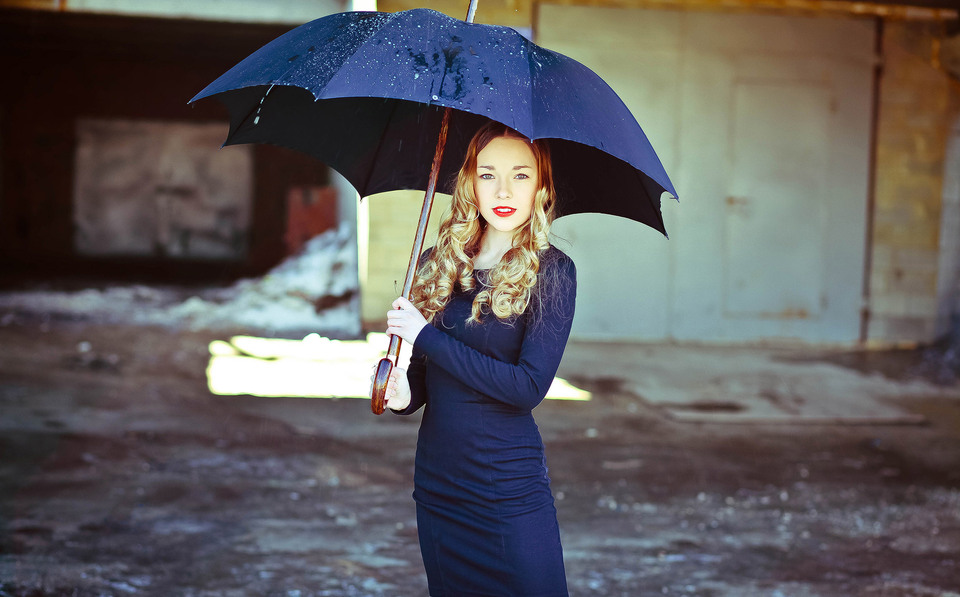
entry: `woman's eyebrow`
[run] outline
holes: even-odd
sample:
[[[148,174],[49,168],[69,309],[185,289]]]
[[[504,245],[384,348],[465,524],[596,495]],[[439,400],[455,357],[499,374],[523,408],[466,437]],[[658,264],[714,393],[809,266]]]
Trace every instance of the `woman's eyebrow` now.
[[[530,169],[533,166],[526,165],[517,165],[512,168],[512,170]],[[477,168],[480,169],[494,170],[495,168],[490,165],[478,165]]]
[[[511,169],[515,172],[519,170],[532,170],[534,166],[528,166],[525,164],[518,164]],[[492,166],[477,165],[477,170],[488,170],[493,171],[497,169]]]

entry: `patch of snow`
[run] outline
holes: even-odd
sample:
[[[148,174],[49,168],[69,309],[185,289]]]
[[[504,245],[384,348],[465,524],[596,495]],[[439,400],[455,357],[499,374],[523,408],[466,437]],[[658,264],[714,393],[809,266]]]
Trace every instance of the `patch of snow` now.
[[[0,324],[8,324],[23,314],[106,323],[184,327],[190,329],[250,328],[278,333],[298,333],[316,329],[327,335],[354,337],[360,334],[357,252],[349,226],[342,226],[312,238],[299,253],[286,259],[261,278],[241,280],[228,287],[203,289],[184,299],[183,289],[134,285],[75,291],[17,291],[0,293]]]

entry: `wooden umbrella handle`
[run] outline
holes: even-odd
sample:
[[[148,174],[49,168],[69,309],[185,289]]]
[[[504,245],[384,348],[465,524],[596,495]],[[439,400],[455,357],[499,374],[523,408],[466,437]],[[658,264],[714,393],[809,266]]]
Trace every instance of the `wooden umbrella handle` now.
[[[424,240],[435,193],[438,176],[447,139],[450,119],[452,108],[445,108],[442,117],[441,127],[422,208],[419,222],[413,246],[403,287],[403,297],[409,300],[421,253],[423,249]],[[391,371],[398,361],[401,342],[399,336],[391,335],[387,356],[380,360],[375,374],[371,395],[371,409],[373,413],[379,415],[385,411],[385,397],[386,387]]]

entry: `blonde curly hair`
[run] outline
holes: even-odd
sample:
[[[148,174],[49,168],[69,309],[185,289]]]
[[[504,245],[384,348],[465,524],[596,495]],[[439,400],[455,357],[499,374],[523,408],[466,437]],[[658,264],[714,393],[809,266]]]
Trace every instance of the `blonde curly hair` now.
[[[473,259],[479,252],[487,222],[480,216],[474,184],[477,170],[478,154],[493,140],[500,137],[516,138],[528,142],[535,157],[538,176],[538,186],[529,220],[514,231],[513,244],[496,266],[492,268],[473,302],[469,323],[478,323],[485,314],[492,313],[499,319],[507,319],[524,313],[530,303],[540,268],[540,253],[549,248],[548,233],[554,217],[555,194],[549,148],[545,141],[529,139],[518,132],[500,123],[490,122],[480,129],[471,140],[462,166],[458,174],[450,211],[441,222],[436,246],[421,263],[411,294],[411,301],[429,322],[443,310],[455,290],[470,291],[475,286]]]

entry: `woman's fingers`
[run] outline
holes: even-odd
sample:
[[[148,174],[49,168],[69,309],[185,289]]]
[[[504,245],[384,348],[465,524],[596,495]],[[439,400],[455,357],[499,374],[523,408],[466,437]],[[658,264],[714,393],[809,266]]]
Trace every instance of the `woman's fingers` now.
[[[389,407],[397,411],[401,411],[409,406],[411,399],[410,391],[406,376],[406,371],[398,367],[394,367],[390,375],[388,382],[388,389],[390,393],[390,400],[388,403]]]
[[[422,314],[419,311],[409,300],[403,297],[399,297],[392,302],[392,310],[388,312],[388,318],[392,315],[396,317],[401,317],[409,319],[414,319],[423,318]]]
[[[411,342],[415,339],[418,332],[425,324],[425,320],[415,311],[396,310],[388,312],[386,333],[398,336],[406,341]]]
[[[387,312],[387,324],[386,333],[397,336],[408,342],[413,342],[416,338],[420,331],[427,323],[424,317],[413,305],[409,300],[403,297],[399,297],[392,302],[393,309]]]
[[[400,383],[401,385],[400,379],[405,380],[405,370],[394,366],[391,370],[385,390],[384,397],[385,402],[389,403],[390,399],[396,399],[401,390]],[[370,391],[372,394],[372,390],[375,376],[371,374],[370,379],[371,384]]]
[[[416,310],[412,303],[407,299],[401,296],[394,300],[392,304],[393,309],[402,310]]]

